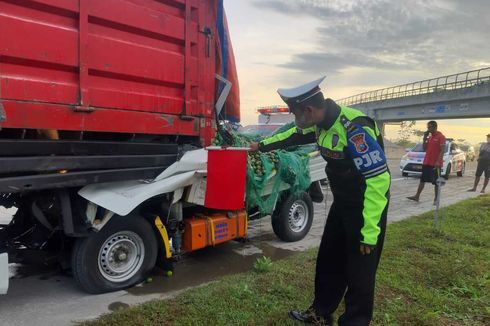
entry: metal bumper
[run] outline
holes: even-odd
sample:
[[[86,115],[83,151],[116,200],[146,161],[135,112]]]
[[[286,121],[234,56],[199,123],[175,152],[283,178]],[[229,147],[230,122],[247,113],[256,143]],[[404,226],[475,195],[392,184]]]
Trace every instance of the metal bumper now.
[[[411,173],[422,173],[422,164],[416,163],[408,163],[403,167],[402,172]]]
[[[0,294],[6,294],[8,289],[9,281],[8,259],[8,254],[6,253],[0,253]]]

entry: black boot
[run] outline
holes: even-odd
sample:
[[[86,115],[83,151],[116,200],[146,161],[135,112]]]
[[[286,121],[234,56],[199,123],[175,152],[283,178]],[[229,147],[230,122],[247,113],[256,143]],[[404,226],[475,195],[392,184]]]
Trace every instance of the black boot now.
[[[325,317],[317,315],[315,310],[312,306],[305,311],[301,311],[291,310],[289,313],[290,318],[305,323],[322,326],[331,326],[333,325],[333,321],[331,316]]]

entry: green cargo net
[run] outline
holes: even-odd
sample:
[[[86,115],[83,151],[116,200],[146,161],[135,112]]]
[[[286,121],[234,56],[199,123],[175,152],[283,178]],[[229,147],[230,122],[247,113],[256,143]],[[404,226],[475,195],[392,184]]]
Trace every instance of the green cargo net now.
[[[309,154],[316,150],[316,145],[310,145],[294,146],[286,149],[276,150],[268,152],[248,152],[247,176],[246,191],[246,205],[247,209],[258,208],[262,215],[267,215],[272,213],[277,202],[285,192],[283,190],[289,186],[287,193],[296,196],[300,195],[309,188],[311,182],[309,172]],[[250,143],[259,141],[263,138],[257,135],[243,135],[235,132],[231,132],[233,140],[232,147],[249,147]],[[282,127],[273,134],[279,133],[294,127],[294,123],[290,123]],[[223,145],[226,143],[219,134],[213,142],[213,145]],[[272,185],[272,191],[267,191],[268,195],[264,195],[264,190]]]

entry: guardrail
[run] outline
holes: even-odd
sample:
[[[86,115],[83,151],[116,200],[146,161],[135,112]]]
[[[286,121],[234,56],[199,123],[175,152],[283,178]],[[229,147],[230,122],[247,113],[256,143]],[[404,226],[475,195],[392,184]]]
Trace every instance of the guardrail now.
[[[465,72],[416,82],[381,89],[367,92],[344,98],[336,101],[338,104],[347,106],[356,104],[410,96],[419,95],[443,91],[466,88],[485,83],[490,83],[490,67]]]

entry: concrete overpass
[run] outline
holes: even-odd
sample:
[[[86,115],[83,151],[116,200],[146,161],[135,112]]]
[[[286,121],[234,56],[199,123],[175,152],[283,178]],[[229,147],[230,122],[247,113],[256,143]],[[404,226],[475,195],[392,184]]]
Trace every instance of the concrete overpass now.
[[[340,104],[358,108],[382,124],[395,122],[415,120],[473,118],[490,117],[490,67],[416,82],[377,90],[363,93],[336,101]]]

